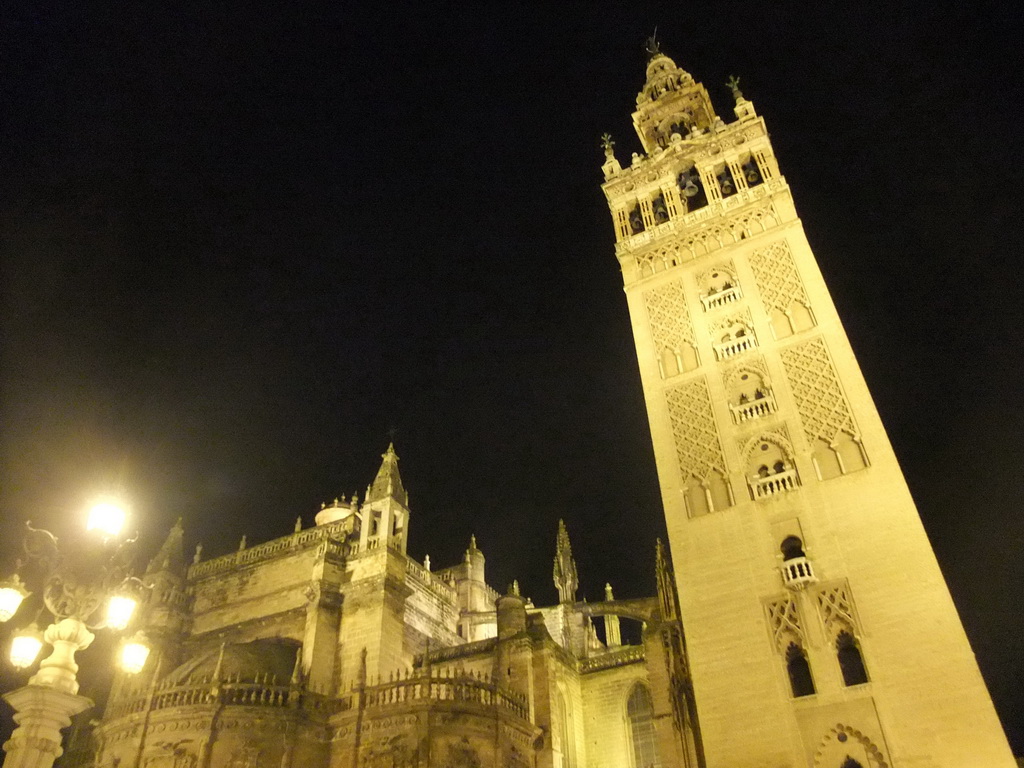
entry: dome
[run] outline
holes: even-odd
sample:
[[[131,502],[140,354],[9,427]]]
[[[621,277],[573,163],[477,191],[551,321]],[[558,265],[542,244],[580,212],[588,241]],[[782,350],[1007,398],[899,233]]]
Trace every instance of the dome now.
[[[324,525],[347,519],[355,512],[354,503],[348,503],[335,499],[333,503],[324,507],[316,514],[315,519],[316,525]]]
[[[295,666],[297,650],[302,646],[295,641],[281,638],[275,638],[236,644],[226,644],[223,649],[223,659],[220,658],[220,649],[193,658],[170,673],[165,679],[165,683],[184,685],[210,682],[220,661],[220,679],[237,679],[243,682],[253,682],[257,679],[276,679],[279,684],[286,684],[290,679]]]

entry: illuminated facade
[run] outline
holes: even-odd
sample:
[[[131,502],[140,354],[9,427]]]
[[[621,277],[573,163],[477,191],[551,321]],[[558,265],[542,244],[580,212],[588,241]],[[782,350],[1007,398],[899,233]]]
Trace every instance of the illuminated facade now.
[[[705,88],[663,54],[654,50],[633,118],[643,149],[622,169],[606,136],[603,186],[612,212],[619,260],[635,337],[676,575],[704,753],[709,768],[745,766],[810,766],[825,768],[880,768],[884,766],[1014,766],[1010,751],[902,474],[806,238],[762,119],[732,81],[736,120],[726,123],[716,115]]]
[[[140,624],[155,648],[140,675],[117,675],[100,723],[74,730],[63,765],[133,768],[385,768],[423,766],[478,768],[609,768],[696,765],[697,746],[686,706],[689,691],[672,577],[659,547],[656,559],[658,598],[615,601],[609,586],[601,603],[576,602],[577,572],[565,526],[559,525],[553,574],[560,604],[537,608],[512,585],[502,596],[485,582],[485,557],[472,539],[461,563],[437,571],[405,554],[411,506],[391,446],[363,500],[342,498],[318,512],[313,528],[297,524],[290,535],[206,561],[183,562],[181,525],[176,525],[145,573],[150,595]],[[635,622],[637,644],[623,644],[623,620]]]

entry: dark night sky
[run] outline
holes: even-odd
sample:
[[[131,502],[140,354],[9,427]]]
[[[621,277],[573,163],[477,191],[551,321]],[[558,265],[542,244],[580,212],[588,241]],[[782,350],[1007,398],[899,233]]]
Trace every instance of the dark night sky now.
[[[1022,29],[1013,4],[946,11],[897,3],[781,12],[776,4],[589,3],[572,5],[462,4],[358,9],[347,3],[226,11],[207,4],[110,11],[47,4],[5,11],[0,41],[0,511],[7,532],[27,518],[70,535],[90,494],[115,487],[126,493],[151,548],[178,515],[208,556],[285,534],[299,514],[309,523],[321,501],[366,488],[393,429],[413,507],[410,552],[442,566],[455,562],[475,531],[496,587],[516,577],[537,602],[552,602],[551,560],[558,517],[569,524],[584,593],[596,598],[608,579],[623,597],[653,592],[652,547],[664,528],[640,384],[600,175],[599,135],[611,131],[623,162],[639,147],[629,119],[644,70],[643,40],[656,24],[666,52],[708,86],[720,112],[731,120],[725,77],[734,72],[768,124],[779,160],[904,470],[1016,754],[1024,753],[1023,525],[1015,503],[1024,496],[1020,261],[1022,92],[1014,71]],[[0,572],[10,571],[19,537],[2,535]],[[83,668],[107,663],[98,649],[82,654]]]

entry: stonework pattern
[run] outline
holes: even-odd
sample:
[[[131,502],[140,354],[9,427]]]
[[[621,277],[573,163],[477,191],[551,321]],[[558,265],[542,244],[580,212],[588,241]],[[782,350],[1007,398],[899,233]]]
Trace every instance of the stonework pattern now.
[[[809,300],[799,276],[788,243],[784,240],[779,240],[764,248],[754,252],[748,260],[753,272],[766,309],[776,309],[784,313],[788,311],[793,302],[797,301],[809,307]]]
[[[833,635],[844,629],[854,632],[858,632],[858,625],[855,619],[852,600],[847,582],[843,581],[822,585],[816,593],[816,603],[823,623],[828,634]]]
[[[712,409],[708,388],[705,380],[700,378],[666,390],[666,398],[679,464],[684,477],[691,476],[702,481],[714,470],[726,475],[724,457]]]
[[[693,330],[686,304],[682,282],[676,279],[660,287],[644,292],[644,299],[650,321],[652,334],[656,347],[659,351],[666,348],[679,351],[684,345],[694,346]]]
[[[796,640],[803,644],[804,638],[804,633],[799,614],[795,597],[788,594],[766,601],[765,607],[772,638],[778,651],[783,653],[789,642]]]
[[[848,403],[840,387],[839,380],[822,337],[818,337],[809,341],[783,349],[780,355],[787,374],[807,438],[812,444],[818,437],[832,444],[841,431],[845,431],[854,436],[859,435]]]

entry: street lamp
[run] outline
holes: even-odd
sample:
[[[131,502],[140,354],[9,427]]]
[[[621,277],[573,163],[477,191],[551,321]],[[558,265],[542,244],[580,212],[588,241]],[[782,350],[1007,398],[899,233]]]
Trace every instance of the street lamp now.
[[[6,581],[0,584],[0,622],[5,622],[14,616],[24,599],[30,594],[25,588],[17,574]]]
[[[53,622],[41,634],[35,622],[12,636],[9,661],[17,668],[31,667],[45,642],[53,648],[26,685],[2,696],[14,708],[17,727],[4,747],[6,755],[2,768],[49,768],[61,752],[61,729],[70,725],[70,717],[91,707],[93,702],[78,694],[76,652],[87,649],[94,639],[93,631],[108,627],[119,631],[128,627],[142,597],[143,583],[130,574],[135,538],[127,539],[120,535],[127,517],[124,508],[110,499],[103,499],[90,508],[86,530],[97,535],[68,537],[66,542],[28,523],[23,545],[25,556],[18,564],[33,587],[41,592],[42,608],[53,615]],[[30,593],[18,574],[0,584],[0,621],[10,620]],[[122,654],[125,672],[137,673],[143,669],[148,651],[143,634],[138,633]]]
[[[15,633],[12,639],[10,657],[13,666],[19,669],[25,669],[33,664],[41,651],[43,644],[43,635],[36,622],[32,622],[29,626]]]
[[[121,649],[120,665],[122,670],[130,674],[136,674],[143,669],[150,653],[150,647],[147,636],[140,631],[131,639],[125,642]]]

